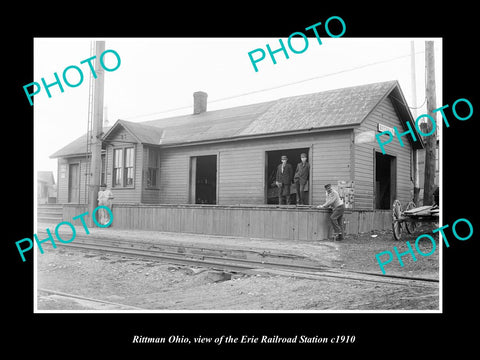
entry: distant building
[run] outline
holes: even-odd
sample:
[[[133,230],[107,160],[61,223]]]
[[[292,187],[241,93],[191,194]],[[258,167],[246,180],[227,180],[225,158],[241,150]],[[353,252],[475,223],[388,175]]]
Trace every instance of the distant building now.
[[[56,187],[54,177],[52,171],[37,171],[37,204],[56,203]]]
[[[272,177],[282,155],[286,155],[294,168],[300,160],[300,153],[307,153],[310,165],[309,204],[319,204],[325,201],[324,185],[328,183],[346,188],[341,191],[353,209],[389,209],[395,198],[405,203],[412,199],[413,187],[413,149],[423,149],[423,143],[418,133],[416,142],[406,135],[403,148],[396,139],[386,146],[386,155],[382,154],[374,135],[384,129],[396,127],[403,132],[407,130],[406,123],[413,119],[397,80],[284,98],[267,102],[207,112],[207,94],[202,92],[194,93],[194,114],[138,123],[122,120],[116,121],[113,126],[104,128],[102,151],[102,168],[101,181],[111,187],[115,196],[113,204],[247,204],[256,205],[272,203],[275,199]],[[58,203],[87,203],[86,177],[87,173],[86,134],[53,154],[51,158],[58,158]]]

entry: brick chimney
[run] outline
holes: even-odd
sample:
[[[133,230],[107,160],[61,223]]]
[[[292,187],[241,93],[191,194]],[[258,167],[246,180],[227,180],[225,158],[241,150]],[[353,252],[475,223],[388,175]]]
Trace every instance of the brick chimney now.
[[[193,93],[194,101],[194,114],[199,114],[207,111],[207,98],[208,94],[202,91],[198,91]]]

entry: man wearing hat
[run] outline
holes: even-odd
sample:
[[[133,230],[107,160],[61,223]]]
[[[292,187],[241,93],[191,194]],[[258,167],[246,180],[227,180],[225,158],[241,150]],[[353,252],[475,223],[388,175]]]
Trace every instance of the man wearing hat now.
[[[297,164],[297,166],[294,177],[294,182],[296,186],[297,198],[297,204],[302,205],[306,205],[306,198],[305,191],[308,190],[308,183],[310,167],[309,163],[307,161],[307,156],[304,152],[301,155],[301,162]]]
[[[292,182],[293,176],[293,170],[291,164],[287,163],[288,159],[284,154],[281,158],[281,164],[277,166],[276,179],[276,184],[279,189],[279,204],[283,204],[283,198],[286,197],[286,204],[289,205],[290,203],[290,187]]]
[[[317,208],[329,208],[329,207],[333,209],[330,219],[334,230],[334,240],[343,240],[343,216],[345,208],[344,204],[336,190],[332,189],[330,184],[326,184],[325,187],[327,193],[326,196],[326,202],[322,205],[317,206]]]

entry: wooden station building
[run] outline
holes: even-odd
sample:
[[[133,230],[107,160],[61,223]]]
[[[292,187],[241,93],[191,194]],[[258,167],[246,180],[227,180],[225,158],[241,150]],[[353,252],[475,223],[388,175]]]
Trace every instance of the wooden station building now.
[[[273,206],[278,200],[275,195],[273,175],[282,155],[287,155],[294,171],[302,153],[307,153],[310,166],[310,178],[308,189],[309,204],[317,205],[325,201],[324,185],[328,183],[342,187],[342,195],[352,212],[390,209],[395,198],[406,204],[413,197],[413,150],[424,148],[420,135],[416,134],[417,141],[413,142],[410,136],[405,136],[403,148],[396,139],[386,146],[386,155],[382,154],[374,134],[395,127],[407,131],[406,122],[414,120],[397,81],[388,81],[284,98],[267,102],[207,112],[207,93],[195,92],[193,114],[137,123],[118,119],[110,128],[104,128],[101,181],[111,188],[114,195],[113,205],[115,217],[122,218],[121,208],[130,208],[124,220],[135,228],[150,228],[146,219],[140,224],[131,218],[148,212],[176,210],[241,208],[242,212],[249,208],[256,211],[270,209],[300,212],[314,211],[312,207],[303,207]],[[64,204],[84,204],[88,203],[86,184],[88,159],[86,152],[87,139],[85,135],[52,154],[51,158],[58,158],[58,202]],[[249,214],[245,224],[252,227],[253,215]],[[316,229],[314,238],[325,238]],[[174,230],[185,230],[186,222],[183,228],[170,225]],[[297,238],[313,238],[308,234]]]

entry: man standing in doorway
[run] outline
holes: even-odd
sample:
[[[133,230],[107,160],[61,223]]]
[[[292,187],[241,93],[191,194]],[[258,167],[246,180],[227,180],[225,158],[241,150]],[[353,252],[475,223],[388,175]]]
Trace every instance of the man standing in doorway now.
[[[307,161],[307,156],[304,152],[301,155],[301,162],[297,164],[296,171],[294,177],[294,182],[296,186],[297,200],[297,205],[306,205],[306,196],[305,191],[308,191],[308,183],[310,167],[309,163]]]
[[[329,207],[333,209],[330,219],[334,230],[334,240],[343,240],[343,216],[345,208],[344,204],[339,195],[337,191],[331,188],[331,184],[327,184],[325,187],[327,193],[326,196],[326,202],[322,205],[317,206],[317,208],[329,208]]]
[[[289,205],[290,203],[290,187],[292,182],[293,176],[293,170],[291,164],[287,163],[288,159],[284,154],[281,158],[281,164],[277,166],[276,180],[276,184],[278,188],[279,200],[279,204],[283,204],[283,198],[286,197],[286,204]]]

